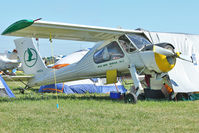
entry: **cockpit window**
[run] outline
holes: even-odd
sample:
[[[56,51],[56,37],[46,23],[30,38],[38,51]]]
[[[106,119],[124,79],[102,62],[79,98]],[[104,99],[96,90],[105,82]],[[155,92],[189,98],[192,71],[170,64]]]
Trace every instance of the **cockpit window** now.
[[[147,45],[151,45],[151,44],[148,40],[143,37],[139,35],[129,34],[127,34],[127,36],[136,46],[136,47],[140,49]]]
[[[123,56],[124,58],[124,54],[116,41],[112,42],[99,50],[96,52],[95,51],[94,58],[94,62],[98,64],[98,63],[102,63],[108,61],[122,58]]]
[[[124,50],[125,51],[128,53],[129,53],[133,52],[137,50],[136,48],[130,41],[126,36],[127,35],[121,35],[123,36],[119,37],[119,42]]]

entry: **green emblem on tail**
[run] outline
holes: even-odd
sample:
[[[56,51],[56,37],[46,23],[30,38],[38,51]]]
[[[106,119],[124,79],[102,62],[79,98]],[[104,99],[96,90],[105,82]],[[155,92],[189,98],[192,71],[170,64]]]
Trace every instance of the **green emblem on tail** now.
[[[27,48],[27,49],[24,53],[24,61],[26,65],[26,66],[31,67],[32,67],[36,64],[38,56],[37,52],[32,48]]]

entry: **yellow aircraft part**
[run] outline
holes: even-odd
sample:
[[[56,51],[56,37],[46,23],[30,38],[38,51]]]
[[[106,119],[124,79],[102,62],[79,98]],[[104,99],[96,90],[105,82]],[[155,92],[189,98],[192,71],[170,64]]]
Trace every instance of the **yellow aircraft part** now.
[[[172,70],[175,65],[176,64],[170,64],[167,59],[166,56],[161,54],[156,53],[154,54],[155,56],[155,60],[158,67],[160,71],[165,72],[167,72],[171,70],[171,68]]]
[[[176,53],[179,58],[181,53],[180,52],[176,52]]]
[[[109,70],[107,71],[106,72],[106,80],[107,84],[110,84],[117,83],[117,70]]]

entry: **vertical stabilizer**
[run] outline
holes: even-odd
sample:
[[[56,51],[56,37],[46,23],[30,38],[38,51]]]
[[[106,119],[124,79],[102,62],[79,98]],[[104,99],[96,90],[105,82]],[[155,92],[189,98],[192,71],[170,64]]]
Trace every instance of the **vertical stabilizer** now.
[[[42,59],[37,49],[34,44],[32,39],[30,38],[19,38],[21,39],[16,39],[14,40],[18,54],[19,57],[22,64],[23,69],[26,74],[33,74],[38,75],[36,74],[41,74],[47,70],[47,68]]]

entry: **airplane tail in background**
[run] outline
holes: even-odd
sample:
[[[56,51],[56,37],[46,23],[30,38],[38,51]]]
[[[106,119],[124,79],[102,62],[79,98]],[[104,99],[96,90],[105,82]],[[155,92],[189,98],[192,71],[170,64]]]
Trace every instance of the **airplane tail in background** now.
[[[26,74],[35,74],[33,75],[41,74],[47,70],[47,68],[42,59],[37,49],[34,44],[32,39],[30,38],[22,38],[14,40],[16,46],[17,52],[18,50],[18,55],[22,64],[23,69]]]

